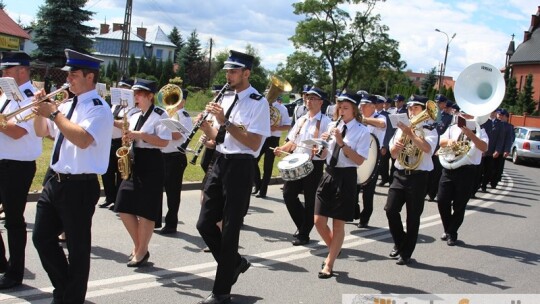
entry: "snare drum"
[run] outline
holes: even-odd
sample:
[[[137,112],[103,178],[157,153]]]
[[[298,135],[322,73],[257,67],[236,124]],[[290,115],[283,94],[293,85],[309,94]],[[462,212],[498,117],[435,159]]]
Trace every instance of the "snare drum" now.
[[[283,180],[287,181],[298,180],[303,178],[310,174],[314,167],[310,159],[310,155],[306,153],[294,153],[285,157],[280,161],[278,162],[277,166]]]

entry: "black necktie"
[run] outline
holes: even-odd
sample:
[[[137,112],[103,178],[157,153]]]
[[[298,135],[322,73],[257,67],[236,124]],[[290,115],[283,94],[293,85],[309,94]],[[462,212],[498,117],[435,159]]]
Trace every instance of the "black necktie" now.
[[[221,125],[216,136],[216,138],[215,140],[217,144],[220,144],[224,142],[225,133],[226,133],[225,125]],[[237,94],[236,94],[233,102],[227,111],[225,115],[227,121],[230,116],[230,115],[239,98]]]
[[[332,167],[335,167],[337,164],[338,159],[341,148],[336,142],[331,158],[330,165],[328,166]],[[347,127],[348,126],[344,125],[342,133],[342,137],[343,139],[346,135]]]
[[[6,100],[4,104],[0,110],[0,114],[4,112],[5,108],[7,107],[10,102],[9,98],[8,100]]]
[[[59,159],[60,150],[62,143],[64,139],[64,134],[60,133],[53,152],[52,162],[53,166]],[[72,103],[71,107],[66,117],[69,121],[75,109],[78,100],[77,96],[75,96]]]

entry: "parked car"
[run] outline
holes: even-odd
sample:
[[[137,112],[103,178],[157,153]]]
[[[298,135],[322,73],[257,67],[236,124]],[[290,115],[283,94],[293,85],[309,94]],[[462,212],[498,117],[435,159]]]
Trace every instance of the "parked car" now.
[[[540,161],[540,128],[526,127],[514,127],[515,139],[513,144],[511,148],[511,154],[513,163],[518,164],[524,161],[529,160]]]

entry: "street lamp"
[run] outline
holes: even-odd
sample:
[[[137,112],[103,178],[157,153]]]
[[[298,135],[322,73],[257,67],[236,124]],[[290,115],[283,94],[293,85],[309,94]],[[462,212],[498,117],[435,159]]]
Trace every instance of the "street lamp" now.
[[[446,64],[449,47],[450,42],[453,40],[456,35],[456,33],[454,33],[450,38],[447,33],[438,29],[435,29],[435,31],[442,33],[446,36],[447,39],[446,48],[443,66],[441,69],[439,79],[439,93],[440,95],[443,83],[443,78],[445,74]]]

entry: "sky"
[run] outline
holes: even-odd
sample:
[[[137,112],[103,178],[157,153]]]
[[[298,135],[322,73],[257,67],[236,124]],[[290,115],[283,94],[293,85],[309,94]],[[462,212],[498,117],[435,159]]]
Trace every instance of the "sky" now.
[[[514,33],[517,47],[523,40],[524,32],[529,28],[531,16],[537,13],[539,5],[529,0],[388,0],[377,4],[375,12],[381,16],[381,23],[388,26],[390,37],[399,42],[399,51],[409,70],[426,73],[444,61],[446,46],[449,41],[446,75],[456,78],[469,65],[479,62],[485,62],[501,68],[505,65],[505,54]],[[297,23],[305,17],[293,14],[292,0],[255,0],[229,1],[219,0],[205,1],[183,0],[133,0],[132,31],[141,25],[153,31],[159,25],[168,35],[175,25],[185,39],[196,29],[203,48],[208,48],[210,39],[214,40],[213,53],[228,49],[245,50],[246,45],[251,44],[259,53],[264,67],[272,71],[280,63],[285,63],[287,57],[295,50],[289,38],[294,34]],[[89,25],[99,28],[100,23],[123,23],[126,0],[89,0],[85,8],[95,13]],[[3,0],[8,14],[16,21],[28,24],[35,19],[40,6],[45,5],[45,0]],[[343,6],[353,16],[356,11],[363,9],[362,4]]]

